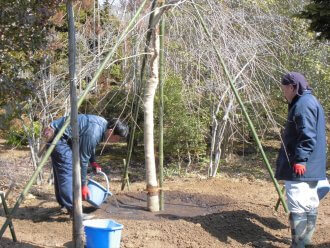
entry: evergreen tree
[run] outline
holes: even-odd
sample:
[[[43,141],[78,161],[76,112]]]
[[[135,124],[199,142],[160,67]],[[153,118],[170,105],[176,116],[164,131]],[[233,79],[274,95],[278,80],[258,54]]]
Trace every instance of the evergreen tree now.
[[[298,16],[302,18],[310,20],[310,29],[316,32],[319,39],[330,39],[330,4],[328,0],[312,0],[309,4],[304,7],[304,9]]]
[[[57,7],[61,0],[44,1],[0,0],[1,7],[0,30],[1,43],[0,50],[0,105],[13,100],[23,99],[27,95],[33,93],[34,86],[33,81],[33,75],[39,70],[43,55],[40,50],[45,47],[47,43],[46,39],[48,34],[49,21],[51,17],[55,12]]]

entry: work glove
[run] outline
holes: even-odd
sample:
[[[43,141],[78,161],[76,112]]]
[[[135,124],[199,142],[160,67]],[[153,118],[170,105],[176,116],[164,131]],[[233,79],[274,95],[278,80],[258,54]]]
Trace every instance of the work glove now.
[[[101,166],[97,163],[95,162],[93,162],[90,164],[92,168],[94,173],[98,173],[102,171],[102,170]]]
[[[295,173],[300,176],[304,174],[306,171],[306,166],[301,164],[295,164],[294,163],[293,168],[294,173]]]
[[[83,187],[82,185],[82,198],[83,200],[87,200],[90,195],[90,192],[87,186],[88,185],[84,185]]]

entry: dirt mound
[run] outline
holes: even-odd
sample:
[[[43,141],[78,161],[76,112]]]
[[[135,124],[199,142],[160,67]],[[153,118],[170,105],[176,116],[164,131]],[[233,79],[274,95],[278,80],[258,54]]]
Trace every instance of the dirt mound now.
[[[83,203],[85,212],[90,214],[97,218],[109,218],[123,224],[121,247],[126,248],[140,247],[151,248],[161,248],[182,247],[186,248],[215,247],[288,247],[290,243],[290,234],[287,217],[282,208],[277,212],[273,209],[278,198],[272,182],[243,176],[231,177],[222,176],[214,179],[203,179],[197,175],[190,178],[177,178],[165,181],[166,188],[165,195],[165,211],[153,213],[146,211],[146,200],[145,183],[139,182],[132,183],[129,192],[120,190],[120,182],[113,179],[118,177],[112,171],[111,191],[115,194],[98,209],[91,207],[87,202]],[[0,247],[36,248],[41,247],[71,247],[72,233],[72,221],[69,215],[61,210],[55,200],[52,185],[35,186],[34,185],[13,218],[14,226],[18,240],[17,244],[12,242],[10,233],[8,228],[0,242]],[[19,157],[15,160],[4,157],[0,153],[0,185],[2,190],[7,191],[11,182],[15,182],[15,186],[9,196],[8,204],[11,208],[32,174],[33,170],[27,153],[25,157]],[[316,232],[314,238],[315,247],[330,247],[330,199],[329,195],[321,203]],[[0,226],[5,222],[4,211],[0,207]]]
[[[124,225],[122,233],[122,247],[232,247],[289,247],[290,232],[288,227],[287,216],[281,208],[278,213],[273,210],[277,197],[271,182],[242,180],[226,178],[219,178],[211,180],[202,180],[193,178],[184,180],[180,179],[166,182],[168,189],[165,194],[165,211],[153,213],[146,211],[146,194],[143,190],[145,185],[141,183],[131,184],[131,192],[120,192],[120,182],[112,182],[111,187],[114,196],[109,198],[107,202],[102,205],[100,209],[96,209],[84,202],[84,211],[94,215],[94,218],[111,218]],[[72,221],[68,215],[60,211],[54,198],[52,186],[46,186],[35,191],[38,195],[34,194],[22,204],[14,219],[14,225],[19,242],[15,245],[10,241],[11,237],[8,229],[5,236],[0,242],[0,247],[70,247],[72,231]],[[329,247],[330,221],[330,198],[328,197],[321,204],[317,229],[314,240],[317,247]],[[0,217],[0,225],[6,219]]]

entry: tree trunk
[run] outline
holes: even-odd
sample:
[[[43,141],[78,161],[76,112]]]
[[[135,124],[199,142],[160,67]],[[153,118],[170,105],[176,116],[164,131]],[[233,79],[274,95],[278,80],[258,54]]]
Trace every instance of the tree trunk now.
[[[34,169],[38,168],[38,161],[37,152],[35,152],[39,150],[39,144],[40,138],[36,137],[35,132],[33,116],[34,114],[34,110],[32,106],[32,100],[30,97],[28,100],[29,111],[28,112],[29,122],[30,126],[29,127],[25,125],[25,121],[21,118],[22,126],[27,137],[30,150],[31,157]],[[43,182],[43,175],[41,171],[38,175],[36,182],[37,182],[37,185],[41,185]]]
[[[231,111],[232,113],[233,99],[231,99],[224,115],[221,121],[219,123],[219,120],[215,119],[216,126],[216,130],[214,132],[215,140],[214,138],[213,149],[213,154],[211,154],[211,159],[215,158],[214,159],[214,163],[212,165],[211,169],[211,173],[209,173],[209,176],[214,177],[216,176],[222,155],[225,151],[226,150],[226,146],[224,146],[224,140],[225,142],[227,137],[228,138],[226,134],[228,127],[229,129],[228,121],[229,117],[228,116]]]
[[[159,73],[159,31],[157,28],[153,27],[151,38],[150,48],[149,51],[152,55],[150,62],[150,77],[146,85],[144,97],[144,138],[146,171],[147,189],[148,193],[147,200],[147,206],[149,211],[159,211],[159,204],[158,185],[156,173],[156,169],[154,149],[154,113],[153,115],[154,107],[154,99],[158,83]],[[159,12],[159,8],[156,8],[154,13],[156,16]]]
[[[164,95],[163,91],[164,79],[164,46],[165,24],[165,17],[163,16],[160,22],[160,42],[159,69],[159,167],[158,165],[159,171],[159,182],[160,190],[159,194],[160,200],[160,210],[164,210],[164,201],[163,180],[163,163],[164,159],[163,142],[163,127],[164,105]],[[163,6],[163,2],[162,4],[159,6]]]
[[[79,149],[79,145],[78,116],[77,100],[76,91],[76,74],[75,70],[76,48],[75,34],[74,17],[73,9],[71,0],[67,0],[67,11],[69,31],[69,65],[70,87],[71,113],[72,142],[72,147],[73,151],[72,155],[73,175],[73,227],[73,246],[77,248],[84,246],[83,241],[83,235],[84,235],[82,223],[82,212],[81,189],[81,175],[80,168]]]
[[[128,170],[130,163],[133,149],[137,119],[138,119],[139,110],[140,102],[140,95],[144,86],[144,81],[146,68],[147,58],[147,53],[150,45],[152,32],[152,24],[154,16],[154,10],[156,6],[155,0],[152,4],[151,9],[152,14],[150,15],[147,35],[146,36],[145,54],[143,57],[141,65],[140,78],[139,82],[137,79],[138,84],[135,84],[134,94],[136,94],[133,99],[133,106],[132,104],[133,111],[132,116],[133,114],[133,120],[132,125],[130,128],[130,133],[128,145],[128,149],[126,161],[126,165],[124,169],[123,180],[121,188],[121,190],[124,190],[125,186],[129,179]],[[136,65],[137,68],[137,62],[135,65]]]

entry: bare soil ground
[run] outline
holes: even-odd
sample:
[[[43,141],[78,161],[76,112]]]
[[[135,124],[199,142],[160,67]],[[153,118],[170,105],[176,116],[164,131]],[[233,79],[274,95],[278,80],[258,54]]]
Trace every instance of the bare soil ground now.
[[[128,190],[120,191],[120,178],[116,171],[105,170],[111,177],[111,191],[115,194],[97,210],[84,201],[84,211],[92,214],[96,218],[109,218],[123,224],[121,247],[125,248],[142,247],[148,248],[177,247],[195,248],[204,247],[290,247],[290,233],[287,217],[281,206],[278,212],[273,209],[277,200],[277,195],[272,183],[266,180],[240,173],[228,173],[224,172],[218,177],[211,180],[197,174],[189,174],[185,177],[176,177],[166,180],[165,205],[165,210],[154,213],[146,211],[146,199],[145,184],[140,181],[133,182]],[[22,247],[26,248],[49,247],[72,247],[72,221],[68,215],[60,211],[54,197],[52,185],[34,186],[31,190],[13,218],[13,222],[18,242],[13,244],[8,228],[0,242],[0,247]],[[27,151],[12,151],[7,149],[2,145],[0,149],[0,190],[7,191],[11,182],[15,182],[13,189],[9,194],[7,203],[11,208],[33,172]],[[330,247],[330,197],[328,196],[321,202],[316,232],[314,236],[314,247]],[[4,213],[1,205],[0,212],[0,227],[5,222]],[[45,176],[49,170],[49,165],[45,170]],[[236,167],[237,171],[244,171],[240,167]]]

